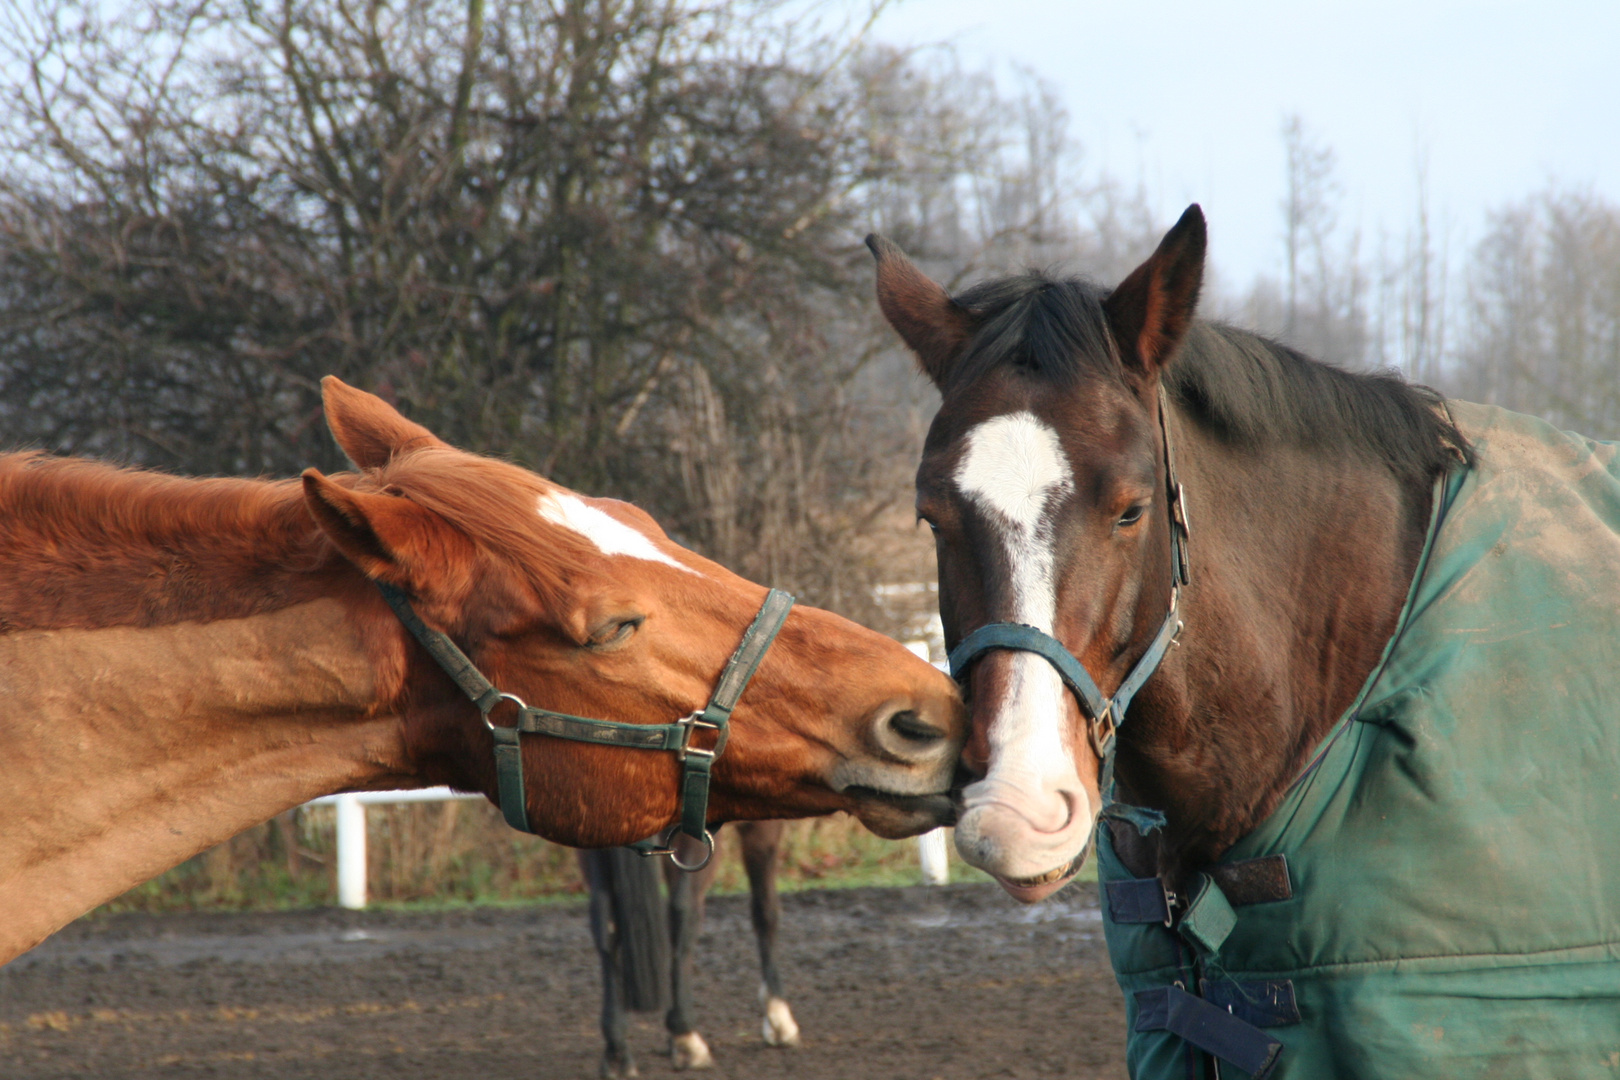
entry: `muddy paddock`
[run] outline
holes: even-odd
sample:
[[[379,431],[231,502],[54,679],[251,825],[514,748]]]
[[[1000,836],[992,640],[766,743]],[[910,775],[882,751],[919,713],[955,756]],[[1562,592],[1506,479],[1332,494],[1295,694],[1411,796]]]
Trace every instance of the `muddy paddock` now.
[[[581,904],[434,913],[316,911],[279,914],[176,916],[124,915],[75,925],[0,971],[0,1076],[130,1078],[157,1077],[490,1080],[587,1080],[597,1074],[598,971]],[[1119,993],[1107,969],[1093,886],[1076,886],[1046,905],[1020,909],[991,885],[802,892],[785,896],[781,950],[788,995],[805,1035],[799,1051],[767,1049],[760,1039],[754,947],[743,896],[713,897],[698,956],[697,1002],[718,1066],[709,1076],[833,1078],[1123,1077],[1123,1016]],[[643,1077],[672,1076],[660,1017],[636,1017],[630,1034]]]

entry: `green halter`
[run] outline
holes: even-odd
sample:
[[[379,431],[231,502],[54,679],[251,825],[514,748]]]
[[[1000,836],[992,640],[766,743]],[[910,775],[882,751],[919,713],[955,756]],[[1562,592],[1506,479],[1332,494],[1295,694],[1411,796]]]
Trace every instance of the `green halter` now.
[[[706,826],[712,764],[726,747],[729,717],[781,628],[796,598],[772,588],[721,674],[707,705],[672,723],[646,725],[591,719],[529,706],[515,695],[499,691],[448,636],[423,624],[401,589],[377,580],[377,587],[398,618],[479,710],[494,739],[499,805],[509,826],[533,834],[527,814],[520,737],[523,732],[603,745],[673,752],[682,763],[680,831],[706,845],[703,860],[691,865],[681,863],[672,846],[647,840],[631,846],[644,855],[669,855],[681,869],[694,870],[706,865],[713,852],[713,837]],[[511,726],[495,725],[490,718],[491,711],[504,700],[518,707],[517,722]],[[705,749],[692,743],[699,729],[716,733],[713,745]]]

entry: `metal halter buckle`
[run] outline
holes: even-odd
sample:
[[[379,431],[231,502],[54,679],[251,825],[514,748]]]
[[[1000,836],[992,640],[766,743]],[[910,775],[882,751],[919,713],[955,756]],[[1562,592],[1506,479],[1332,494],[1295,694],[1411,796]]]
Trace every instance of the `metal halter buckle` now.
[[[1101,760],[1111,749],[1117,729],[1113,714],[1112,703],[1103,712],[1101,716],[1087,724],[1088,737],[1093,750]]]
[[[682,730],[680,743],[674,751],[679,761],[684,762],[689,755],[714,759],[724,750],[729,734],[729,727],[703,720],[704,710],[699,709],[675,722]],[[714,731],[718,734],[714,747],[707,749],[691,745],[694,734],[700,728]]]

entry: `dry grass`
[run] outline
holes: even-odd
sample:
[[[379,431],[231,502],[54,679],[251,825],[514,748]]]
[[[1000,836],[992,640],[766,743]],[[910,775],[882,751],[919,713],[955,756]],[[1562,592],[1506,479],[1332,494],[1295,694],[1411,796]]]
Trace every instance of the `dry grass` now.
[[[373,806],[368,809],[368,886],[372,903],[441,905],[541,901],[581,895],[584,890],[571,850],[510,830],[494,807],[481,801]],[[106,904],[98,912],[270,910],[335,904],[335,811],[316,806],[253,828]],[[779,879],[784,889],[877,884],[915,884],[921,881],[915,842],[880,840],[844,814],[829,818],[791,823],[785,838]],[[722,861],[715,887],[718,891],[743,891],[747,884],[739,859],[727,857],[722,836]],[[953,861],[953,877],[971,878],[978,873]]]

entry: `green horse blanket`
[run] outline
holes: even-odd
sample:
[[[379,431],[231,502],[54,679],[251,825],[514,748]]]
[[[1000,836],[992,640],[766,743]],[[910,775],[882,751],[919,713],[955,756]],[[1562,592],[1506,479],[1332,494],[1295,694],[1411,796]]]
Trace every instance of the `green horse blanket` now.
[[[1450,403],[1454,420],[1475,447],[1478,464],[1443,480],[1415,581],[1381,662],[1276,811],[1205,876],[1172,930],[1155,879],[1133,880],[1100,829],[1098,851],[1106,935],[1131,1022],[1127,1063],[1135,1080],[1189,1080],[1215,1059],[1223,1076],[1399,1078],[1486,1077],[1569,1079],[1620,1077],[1620,475],[1619,444],[1590,440],[1528,417],[1478,405]]]

